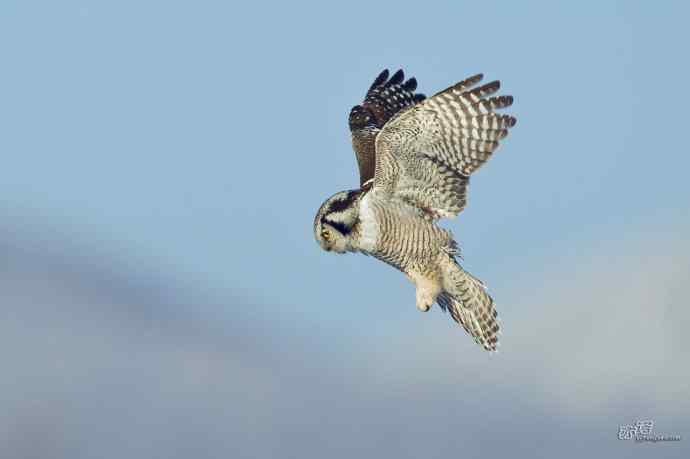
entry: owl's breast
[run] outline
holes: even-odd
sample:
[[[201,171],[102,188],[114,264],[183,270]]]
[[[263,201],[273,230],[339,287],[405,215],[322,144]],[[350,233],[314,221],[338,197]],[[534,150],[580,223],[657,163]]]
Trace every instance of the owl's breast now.
[[[369,193],[360,201],[360,237],[359,244],[360,250],[377,258],[389,264],[406,273],[413,271],[426,272],[434,269],[442,249],[448,245],[452,238],[448,232],[434,225],[432,221],[425,217],[416,209],[403,202],[392,200],[381,201],[378,196]]]

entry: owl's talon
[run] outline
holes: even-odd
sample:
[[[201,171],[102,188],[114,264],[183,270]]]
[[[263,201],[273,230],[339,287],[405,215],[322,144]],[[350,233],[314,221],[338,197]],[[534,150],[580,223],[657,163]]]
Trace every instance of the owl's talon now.
[[[418,290],[417,292],[416,305],[418,309],[422,312],[426,312],[430,309],[434,302],[434,298],[427,292],[422,293]]]
[[[417,308],[422,312],[428,312],[431,306],[431,304],[419,303],[417,303]]]

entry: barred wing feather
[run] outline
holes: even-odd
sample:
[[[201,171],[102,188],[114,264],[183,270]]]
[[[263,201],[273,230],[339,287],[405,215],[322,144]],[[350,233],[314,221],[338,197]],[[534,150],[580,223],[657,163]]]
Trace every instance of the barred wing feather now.
[[[494,112],[512,104],[513,96],[494,96],[500,87],[500,82],[494,81],[477,87],[483,76],[479,74],[466,79],[401,112],[386,124],[376,138],[376,166],[373,187],[390,198],[398,198],[410,203],[426,212],[431,218],[454,217],[463,210],[466,204],[466,192],[470,175],[486,162],[499,145],[499,141],[507,136],[509,128],[515,125],[516,119],[512,116]]]

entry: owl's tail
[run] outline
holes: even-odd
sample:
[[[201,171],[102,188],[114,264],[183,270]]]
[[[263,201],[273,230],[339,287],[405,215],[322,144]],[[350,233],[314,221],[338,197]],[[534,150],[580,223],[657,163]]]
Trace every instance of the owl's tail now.
[[[444,289],[437,298],[437,302],[444,311],[448,311],[454,320],[460,324],[474,338],[475,342],[489,351],[497,351],[500,328],[497,319],[497,313],[492,299],[487,292],[484,283],[466,271],[458,263],[454,264],[446,275],[444,282]]]

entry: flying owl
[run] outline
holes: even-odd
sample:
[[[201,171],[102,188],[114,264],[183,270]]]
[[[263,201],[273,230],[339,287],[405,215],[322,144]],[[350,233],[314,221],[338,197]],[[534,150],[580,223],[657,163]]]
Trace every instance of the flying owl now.
[[[337,193],[325,201],[317,212],[313,227],[315,237],[322,249],[339,253],[358,252],[373,256],[405,273],[416,287],[416,307],[427,312],[435,302],[457,322],[486,350],[495,351],[498,344],[499,327],[495,306],[483,283],[459,265],[459,250],[451,232],[434,224],[438,219],[455,217],[465,208],[469,176],[486,162],[517,121],[513,116],[495,112],[512,104],[513,96],[495,96],[501,85],[496,81],[480,85],[483,75],[474,75],[428,98],[416,92],[417,82],[415,78],[406,79],[401,69],[391,76],[385,69],[374,81],[361,104],[351,108],[349,125],[360,174],[360,188]]]

